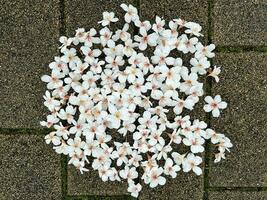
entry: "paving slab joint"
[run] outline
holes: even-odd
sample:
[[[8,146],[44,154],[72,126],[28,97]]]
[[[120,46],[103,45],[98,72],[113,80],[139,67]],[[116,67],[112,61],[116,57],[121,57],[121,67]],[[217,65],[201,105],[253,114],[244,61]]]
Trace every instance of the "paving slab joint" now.
[[[47,128],[0,128],[0,135],[14,135],[18,134],[31,135],[44,135],[44,136],[51,132],[52,130],[53,132],[53,129]]]
[[[210,141],[207,141],[205,144],[204,163],[204,181],[203,196],[203,200],[207,200],[209,199],[208,197],[209,179],[209,171],[210,153]],[[214,4],[214,0],[207,0],[208,2],[208,42],[209,44],[212,43],[213,31],[213,20],[212,15]],[[205,95],[211,95],[212,81],[210,77],[206,77]],[[206,113],[206,117],[205,118],[208,125],[208,127],[210,127],[211,121],[211,115],[210,113]],[[213,65],[213,61],[211,59],[211,65]]]
[[[67,170],[68,162],[67,158],[68,159],[66,155],[61,155],[61,179],[62,183],[61,181],[62,198],[64,200],[68,198],[66,198],[67,196],[67,190],[68,192],[67,187],[68,176],[67,172],[68,174]]]
[[[219,192],[228,191],[236,191],[251,192],[256,192],[267,191],[267,187],[213,187],[215,186],[207,188],[209,192],[210,191],[215,191]]]
[[[217,46],[215,50],[215,52],[229,53],[233,53],[248,52],[267,52],[267,46]]]
[[[69,200],[135,200],[137,199],[127,195],[111,196],[100,196],[96,195],[98,196],[92,195],[69,195],[64,199]]]

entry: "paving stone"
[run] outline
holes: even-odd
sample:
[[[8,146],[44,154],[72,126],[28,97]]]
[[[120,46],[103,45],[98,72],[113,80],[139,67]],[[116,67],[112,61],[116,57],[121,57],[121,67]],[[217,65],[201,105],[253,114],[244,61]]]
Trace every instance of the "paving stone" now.
[[[179,2],[172,0],[165,1],[165,0],[158,1],[148,0],[146,1],[141,1],[140,7],[141,17],[142,20],[154,20],[156,15],[163,17],[168,20],[179,17],[188,21],[194,21],[200,23],[204,29],[203,33],[207,36],[206,32],[207,30],[207,9],[208,11],[207,1],[197,0],[190,1],[186,0],[179,1]],[[180,173],[177,178],[173,179],[168,179],[166,185],[152,189],[146,186],[143,189],[140,195],[140,200],[149,200],[155,199],[160,200],[175,199],[179,200],[196,199],[201,199],[203,195],[203,176],[199,177],[191,173]],[[198,103],[194,112],[187,112],[190,116],[204,120],[205,114],[203,114],[201,107],[201,103]]]
[[[127,188],[127,182],[110,182],[112,181],[104,182],[102,181],[98,174],[98,172],[89,167],[90,171],[83,174],[73,166],[69,166],[68,169],[68,194],[71,195],[96,195],[103,196],[108,195],[106,196],[123,195],[128,195]]]
[[[141,200],[179,200],[198,199],[202,199],[203,193],[202,194],[203,188],[203,181],[202,176],[197,176],[191,172],[189,173],[180,172],[175,179],[167,179],[167,181],[165,185],[164,186],[160,186],[153,189],[146,186],[143,188],[138,199]]]
[[[215,64],[223,66],[220,84],[214,84],[212,91],[213,95],[221,94],[223,99],[228,102],[228,108],[223,111],[222,117],[217,119],[213,118],[211,125],[218,132],[225,133],[232,141],[234,145],[230,154],[228,154],[227,160],[217,164],[211,163],[210,174],[210,185],[215,186],[232,187],[230,186],[241,187],[245,187],[267,186],[267,136],[266,132],[267,128],[267,82],[266,78],[267,72],[267,58],[266,53],[260,53],[221,53],[216,55]]]
[[[132,4],[133,6],[136,0],[118,0],[114,1],[108,0],[92,0],[88,1],[80,0],[77,1],[66,1],[66,21],[67,35],[69,36],[75,33],[75,29],[84,27],[87,31],[88,30],[93,27],[99,30],[102,26],[96,22],[103,20],[102,19],[102,13],[105,11],[114,12],[120,21],[116,23],[117,27],[121,28],[124,23],[124,18],[123,17],[125,13],[120,7],[121,3]],[[99,177],[97,172],[92,170],[88,173],[84,173],[82,176],[74,167],[70,166],[68,169],[68,194],[73,195],[122,195],[127,194],[127,183],[111,182],[103,182]],[[99,189],[100,188],[105,188],[105,190]]]
[[[55,153],[50,146],[45,144],[43,136],[37,135],[0,135],[0,178],[1,182],[0,187],[0,200],[29,200],[33,199],[44,200],[58,200],[62,198],[61,189],[60,156]]]
[[[266,200],[267,198],[267,192],[265,191],[260,192],[242,191],[224,191],[222,192],[210,192],[209,195],[209,200],[245,200]]]
[[[267,45],[267,28],[266,23],[267,11],[267,0],[228,0],[227,2],[224,0],[215,0],[213,20],[214,24],[214,42],[218,45],[245,45],[243,46],[252,45]]]
[[[124,16],[125,12],[120,6],[122,3],[135,5],[135,0],[79,0],[71,1],[73,0],[67,0],[66,3],[66,21],[67,35],[69,36],[75,33],[76,28],[85,28],[86,30],[90,30],[90,28],[95,28],[99,31],[102,26],[98,22],[102,20],[103,16],[102,15],[103,11],[114,12],[117,17],[119,18],[119,22],[115,22],[115,27],[117,24],[117,27],[122,28],[122,27],[124,23]],[[113,27],[114,23],[112,26]]]
[[[141,16],[143,20],[153,20],[154,22],[156,15],[162,17],[164,17],[164,19],[169,20],[177,18],[181,18],[187,21],[191,21],[199,23],[203,27],[202,32],[205,36],[207,38],[208,16],[208,1],[204,0],[178,0],[180,1],[172,0],[141,0],[140,7]]]
[[[0,33],[1,37],[0,48],[0,86],[1,100],[0,105],[1,109],[0,114],[0,127],[10,128],[23,127],[40,127],[39,121],[45,119],[45,114],[46,110],[43,105],[43,101],[42,96],[45,90],[45,85],[40,81],[40,76],[48,72],[48,64],[58,52],[57,44],[58,36],[59,0],[44,1],[40,0],[26,0],[10,1],[0,0]]]

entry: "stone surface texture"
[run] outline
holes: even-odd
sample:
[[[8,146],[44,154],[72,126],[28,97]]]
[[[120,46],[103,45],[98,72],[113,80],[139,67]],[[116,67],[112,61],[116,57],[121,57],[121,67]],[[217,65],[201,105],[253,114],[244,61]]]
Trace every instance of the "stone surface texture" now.
[[[40,127],[39,121],[44,120],[46,111],[43,105],[43,95],[45,90],[45,86],[41,81],[41,76],[49,72],[48,67],[48,63],[52,61],[58,50],[58,46],[57,42],[59,35],[59,0],[41,1],[43,0],[28,0],[10,1],[0,0],[0,34],[1,38],[0,47],[0,90],[1,98],[0,105],[1,109],[0,114],[0,127],[9,128],[15,128],[28,127],[32,128]]]
[[[265,191],[260,192],[244,191],[224,191],[222,192],[210,192],[209,196],[209,200],[245,200],[266,200],[267,198],[267,192]]]
[[[0,178],[1,182],[0,187],[0,200],[30,200],[34,199],[43,200],[58,200],[62,198],[61,185],[60,156],[55,154],[55,153],[50,146],[44,143],[44,137],[40,135],[6,135],[1,132],[0,137]]]
[[[214,5],[213,16],[212,20],[214,25],[214,41],[217,45],[221,45],[226,46],[226,45],[235,46],[233,45],[252,46],[267,45],[267,33],[266,35],[267,28],[266,23],[267,11],[267,0],[214,0]]]
[[[228,102],[228,108],[223,111],[222,117],[218,119],[212,118],[211,126],[230,137],[234,145],[232,151],[228,156],[227,160],[217,164],[211,164],[210,175],[210,182],[211,186],[224,186],[222,187],[233,186],[238,187],[267,186],[267,168],[262,166],[267,166],[267,117],[267,82],[266,78],[267,72],[267,60],[266,53],[218,53],[214,61],[222,66],[221,80],[220,84],[213,84],[212,95],[222,94],[222,98]]]
[[[76,169],[72,166],[68,166],[68,194],[71,195],[95,195],[104,196],[127,195],[127,182],[103,182],[99,176],[97,171],[95,171],[92,169],[87,173],[83,173],[85,174],[81,175],[80,171]]]

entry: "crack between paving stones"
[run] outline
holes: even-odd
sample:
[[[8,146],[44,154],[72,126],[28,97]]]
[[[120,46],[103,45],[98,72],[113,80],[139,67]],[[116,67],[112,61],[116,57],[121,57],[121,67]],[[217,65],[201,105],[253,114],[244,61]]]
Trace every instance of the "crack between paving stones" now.
[[[267,52],[267,46],[217,46],[215,50],[215,52],[229,53],[233,53],[248,52]]]
[[[3,135],[42,135],[44,136],[51,132],[54,129],[46,128],[0,128],[0,134]]]
[[[210,152],[210,141],[207,141],[205,144],[204,163],[204,172],[203,176],[204,176],[203,200],[208,200],[209,198],[208,190],[209,186],[209,172]],[[214,4],[213,0],[207,0],[208,2],[208,44],[212,44],[213,28],[212,13]],[[209,95],[209,97],[212,93],[211,89],[212,87],[212,82],[211,77],[207,77],[206,80],[205,92],[205,96]],[[211,125],[211,113],[206,113],[206,122],[209,128]],[[213,65],[213,61],[211,58],[211,66]]]
[[[96,195],[67,195],[66,198],[66,200],[98,200],[102,199],[100,200],[106,200],[104,199],[109,200],[136,200],[136,198],[134,198],[128,195],[114,195],[110,196]]]
[[[214,187],[209,187],[208,190],[209,191],[223,192],[224,191],[237,191],[252,192],[256,192],[267,191],[267,187],[218,187],[214,186],[216,187],[212,186]]]
[[[68,174],[67,169],[68,163],[68,159],[66,155],[61,154],[61,183],[62,199],[65,200],[67,199],[67,193],[68,189],[67,188]],[[65,7],[65,0],[59,0],[59,10],[60,14],[59,19],[59,32],[60,36],[62,36],[66,35],[66,24]]]

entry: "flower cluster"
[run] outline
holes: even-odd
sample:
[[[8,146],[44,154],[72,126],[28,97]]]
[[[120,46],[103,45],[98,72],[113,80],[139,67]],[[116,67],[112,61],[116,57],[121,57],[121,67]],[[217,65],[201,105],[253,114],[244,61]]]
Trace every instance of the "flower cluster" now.
[[[202,36],[200,24],[192,22],[187,22],[181,19],[174,19],[168,22],[157,16],[153,24],[148,21],[141,21],[136,8],[131,5],[121,4],[122,9],[126,12],[124,19],[126,24],[120,29],[115,31],[111,29],[111,25],[119,20],[113,12],[103,12],[103,19],[99,23],[104,27],[99,31],[93,28],[88,31],[82,28],[77,29],[74,37],[68,38],[64,36],[60,37],[60,47],[61,55],[55,57],[53,62],[48,65],[52,71],[51,75],[43,75],[41,80],[47,83],[47,90],[44,96],[44,104],[50,111],[46,121],[41,122],[42,126],[55,129],[45,137],[47,144],[53,143],[53,149],[59,154],[69,155],[69,163],[78,168],[81,172],[88,171],[89,163],[93,170],[97,170],[101,179],[105,181],[118,181],[127,180],[129,186],[128,191],[132,196],[137,197],[142,187],[140,183],[148,184],[152,188],[166,183],[166,175],[175,178],[180,171],[187,172],[192,171],[198,175],[202,174],[201,164],[203,159],[198,155],[204,151],[205,140],[209,140],[219,148],[215,156],[215,163],[225,158],[225,153],[233,146],[227,137],[207,127],[206,123],[197,119],[193,120],[187,113],[192,110],[204,94],[203,85],[200,80],[199,76],[212,76],[219,82],[220,67],[212,67],[209,59],[215,56],[213,52],[215,44],[204,46],[198,38]],[[221,109],[225,109],[227,104],[221,100],[221,96],[217,95],[213,98],[209,96],[205,97],[206,104],[203,109],[207,112],[212,112],[213,117],[219,117]],[[185,54],[192,57],[186,64],[182,58]],[[129,29],[132,24],[134,29]]]

